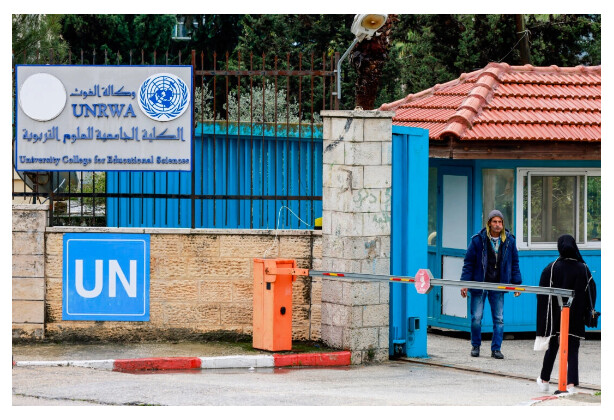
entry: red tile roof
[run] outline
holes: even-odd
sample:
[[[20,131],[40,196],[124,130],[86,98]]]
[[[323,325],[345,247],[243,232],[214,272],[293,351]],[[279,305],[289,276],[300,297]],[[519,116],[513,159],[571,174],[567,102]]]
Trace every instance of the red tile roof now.
[[[379,110],[395,110],[394,125],[428,128],[430,138],[436,140],[449,136],[462,140],[539,140],[601,142],[601,66],[556,67],[512,66],[504,63],[491,63],[484,68],[467,74],[462,74],[460,78],[434,87],[391,103],[382,105]]]

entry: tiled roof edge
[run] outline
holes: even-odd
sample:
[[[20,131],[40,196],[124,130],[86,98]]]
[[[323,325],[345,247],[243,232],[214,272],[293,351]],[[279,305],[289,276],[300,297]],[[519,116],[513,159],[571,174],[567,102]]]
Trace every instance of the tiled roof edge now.
[[[469,73],[462,73],[458,79],[452,80],[442,84],[438,84],[430,88],[414,94],[410,94],[405,97],[393,102],[382,104],[378,109],[382,111],[394,111],[400,106],[406,103],[412,102],[412,101],[433,95],[437,91],[458,85],[462,83],[467,79],[476,75],[485,70],[483,68]]]
[[[476,78],[475,85],[457,109],[454,115],[447,120],[444,127],[436,137],[441,138],[451,136],[461,139],[466,132],[472,128],[472,123],[482,110],[493,98],[494,92],[501,82],[503,74],[514,72],[531,72],[573,74],[590,74],[601,75],[601,66],[591,66],[559,67],[555,65],[539,67],[528,64],[521,66],[512,66],[506,63],[489,63],[485,68],[468,73],[463,73],[459,78],[415,94],[411,94],[397,101],[382,105],[378,110],[387,111],[394,111],[401,106],[422,98],[431,96],[438,91],[459,85],[471,78]]]
[[[586,66],[580,65],[573,67],[560,67],[555,65],[547,66],[543,66],[539,67],[528,64],[520,66],[509,66],[509,71],[529,71],[549,73],[553,72],[568,73],[588,73],[601,74],[601,65],[595,66]]]
[[[504,73],[508,72],[511,66],[505,63],[490,63],[488,66],[481,70],[477,77],[475,85],[464,100],[455,113],[448,121],[448,123],[441,133],[441,137],[451,135],[460,138],[469,129],[471,129],[473,120],[478,116],[483,108],[493,97],[493,93],[500,81],[500,76]]]
[[[422,98],[430,96],[439,90],[461,84],[467,79],[486,72],[496,74],[496,79],[504,72],[516,71],[525,72],[540,72],[547,73],[549,72],[589,74],[597,74],[601,75],[601,65],[595,66],[586,66],[580,65],[573,67],[560,67],[555,65],[538,67],[529,64],[520,66],[512,66],[506,63],[497,63],[493,62],[488,64],[485,68],[468,73],[464,73],[457,79],[441,84],[436,85],[433,87],[414,94],[410,94],[403,98],[393,102],[382,104],[378,109],[384,111],[394,111],[400,106]]]

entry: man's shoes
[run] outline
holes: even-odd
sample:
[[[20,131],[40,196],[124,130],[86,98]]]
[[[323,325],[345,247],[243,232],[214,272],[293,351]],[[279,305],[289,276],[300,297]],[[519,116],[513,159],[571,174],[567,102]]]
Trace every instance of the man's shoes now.
[[[577,394],[578,392],[574,386],[570,386],[568,385],[566,389],[568,394]]]
[[[479,357],[480,349],[480,347],[478,346],[472,346],[471,355],[473,357]]]
[[[548,382],[544,383],[539,375],[536,380],[538,387],[539,390],[543,392],[548,392],[549,390],[549,384]]]
[[[494,350],[491,355],[493,358],[498,359],[504,359],[504,357],[500,350]]]

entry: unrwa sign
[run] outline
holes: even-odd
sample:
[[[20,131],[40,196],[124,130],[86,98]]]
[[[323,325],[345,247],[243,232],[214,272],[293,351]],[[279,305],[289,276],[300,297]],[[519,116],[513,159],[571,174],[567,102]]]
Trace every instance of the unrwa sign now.
[[[15,71],[16,86],[15,109],[15,166],[18,171],[140,171],[144,170],[179,171],[190,171],[192,164],[192,66],[141,66],[17,65]]]
[[[145,234],[101,234],[76,233],[63,235],[63,299],[62,320],[123,321],[149,321],[149,262],[150,236]]]

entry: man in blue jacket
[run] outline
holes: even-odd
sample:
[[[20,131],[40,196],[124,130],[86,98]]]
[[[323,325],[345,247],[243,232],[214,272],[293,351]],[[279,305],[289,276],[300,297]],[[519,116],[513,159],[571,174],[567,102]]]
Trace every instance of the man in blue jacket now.
[[[464,281],[485,282],[507,284],[521,284],[522,280],[519,265],[518,253],[514,236],[505,228],[503,214],[498,210],[492,210],[489,214],[486,226],[477,234],[472,237],[466,253],[461,278]],[[504,292],[489,290],[461,288],[461,295],[464,299],[470,292],[471,324],[471,357],[479,357],[481,341],[481,325],[485,299],[488,298],[493,320],[493,333],[491,347],[491,357],[502,360],[504,357],[500,350],[503,338],[503,320]],[[519,292],[513,294],[518,297]]]

